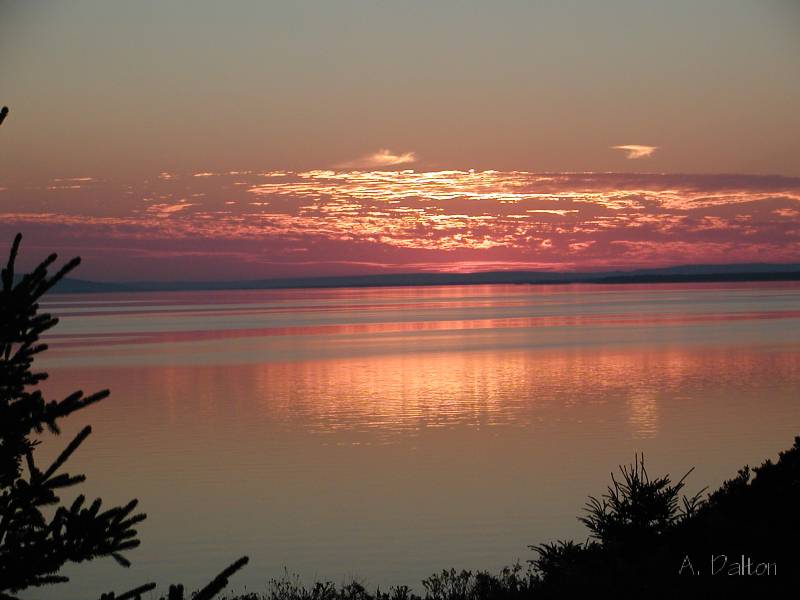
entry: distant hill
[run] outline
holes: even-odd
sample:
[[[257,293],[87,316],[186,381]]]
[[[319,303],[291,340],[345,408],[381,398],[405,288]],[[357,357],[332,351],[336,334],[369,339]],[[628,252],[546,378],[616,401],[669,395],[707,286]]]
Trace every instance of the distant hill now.
[[[98,282],[67,278],[61,280],[53,289],[53,293],[94,293],[123,292],[140,291],[136,288],[133,288],[125,284],[115,283]]]
[[[254,280],[220,281],[129,282],[125,283],[88,281],[75,279],[63,279],[54,289],[54,293],[102,293],[158,291],[228,290],[307,288],[376,287],[426,285],[522,284],[591,283],[621,284],[628,283],[762,281],[800,280],[800,264],[759,264],[691,265],[627,271],[585,272],[506,271],[468,273],[419,273],[289,278]]]

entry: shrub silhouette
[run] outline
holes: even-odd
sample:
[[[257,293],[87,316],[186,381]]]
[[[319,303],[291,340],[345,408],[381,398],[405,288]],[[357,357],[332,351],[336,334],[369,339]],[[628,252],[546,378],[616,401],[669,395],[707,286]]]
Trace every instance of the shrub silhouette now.
[[[693,468],[676,483],[672,484],[669,476],[650,479],[642,456],[636,456],[633,464],[620,467],[621,481],[611,474],[612,484],[600,499],[590,495],[586,509],[587,515],[578,519],[589,528],[592,537],[607,547],[636,550],[646,544],[652,543],[670,531],[677,523],[692,516],[701,504],[702,490],[690,498],[680,495],[686,480]]]
[[[530,547],[539,554],[525,569],[519,563],[498,573],[445,570],[422,581],[422,595],[405,586],[369,592],[357,581],[339,587],[331,582],[318,582],[307,588],[296,575],[271,580],[265,593],[252,593],[235,597],[230,600],[498,600],[598,598],[634,599],[783,598],[797,598],[800,569],[800,436],[791,449],[780,453],[777,462],[767,461],[752,470],[746,467],[702,501],[703,490],[690,497],[683,494],[688,473],[674,484],[669,476],[650,478],[641,457],[622,467],[603,496],[589,498],[582,521],[591,532],[587,542],[559,541]],[[711,573],[711,557],[724,558],[737,570],[742,556],[776,565],[778,570],[767,576],[731,575],[724,569]]]
[[[37,386],[48,374],[32,370],[34,358],[48,348],[39,337],[57,324],[58,319],[39,311],[39,299],[81,261],[75,257],[51,276],[48,271],[58,257],[53,253],[31,272],[15,281],[15,263],[21,240],[19,233],[14,240],[7,265],[2,271],[0,295],[0,599],[11,599],[15,593],[29,588],[68,581],[59,572],[66,563],[111,557],[124,566],[131,565],[123,553],[140,544],[135,526],[146,517],[136,511],[138,500],[103,510],[100,498],[89,503],[82,494],[69,506],[60,504],[59,491],[85,481],[85,475],[72,475],[61,471],[65,463],[91,432],[89,425],[82,429],[51,464],[43,468],[34,460],[34,452],[40,441],[33,438],[46,430],[58,435],[60,420],[107,397],[108,389],[87,395],[77,391],[60,400],[47,401]],[[194,596],[198,600],[208,600],[224,588],[229,577],[248,561],[246,556],[231,565]],[[135,598],[156,587],[151,583],[116,597],[113,593],[103,595],[103,600],[125,600]],[[167,600],[183,600],[182,586],[171,586]]]
[[[767,461],[752,471],[746,467],[706,499],[701,501],[702,491],[692,497],[680,496],[686,476],[673,485],[668,476],[650,480],[641,458],[631,466],[621,467],[622,481],[612,477],[612,484],[601,499],[590,497],[586,516],[579,518],[590,529],[591,537],[586,543],[560,542],[533,547],[540,555],[532,564],[536,572],[535,598],[563,598],[612,593],[617,597],[679,598],[721,598],[790,597],[797,591],[800,523],[800,440],[799,436],[790,450],[780,453],[778,463]],[[763,573],[738,573],[740,560],[776,566],[781,572]]]

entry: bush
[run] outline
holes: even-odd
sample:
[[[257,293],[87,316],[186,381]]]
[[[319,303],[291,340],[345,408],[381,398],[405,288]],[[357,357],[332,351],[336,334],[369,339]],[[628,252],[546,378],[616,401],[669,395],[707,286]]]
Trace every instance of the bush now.
[[[85,481],[85,475],[72,475],[61,471],[64,464],[92,432],[88,425],[70,441],[54,462],[42,469],[34,460],[34,451],[41,441],[36,438],[46,430],[58,435],[60,420],[107,397],[110,391],[104,390],[88,395],[77,391],[60,400],[46,401],[37,386],[47,378],[47,373],[32,371],[34,358],[48,348],[39,337],[58,323],[58,319],[39,312],[39,299],[81,261],[74,258],[51,276],[48,271],[58,257],[53,253],[30,273],[20,278],[15,277],[15,263],[21,240],[18,234],[13,243],[6,268],[2,270],[0,296],[0,599],[12,599],[14,594],[25,589],[68,581],[59,572],[66,563],[111,557],[123,566],[131,565],[123,553],[140,545],[135,525],[145,519],[145,514],[135,512],[138,502],[135,498],[124,505],[102,510],[103,504],[100,498],[88,502],[82,494],[68,506],[61,504],[59,491]],[[248,562],[246,556],[231,565],[194,596],[195,600],[209,600],[222,589],[230,576]],[[137,598],[156,586],[150,583],[117,597],[112,593],[103,595],[103,600],[123,600]],[[170,586],[167,600],[182,600],[183,586]]]

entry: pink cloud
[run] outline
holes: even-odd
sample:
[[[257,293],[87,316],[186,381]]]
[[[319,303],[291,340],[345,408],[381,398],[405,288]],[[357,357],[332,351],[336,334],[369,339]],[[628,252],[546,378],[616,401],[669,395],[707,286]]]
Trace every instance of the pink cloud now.
[[[800,236],[796,215],[800,213],[800,178],[783,177],[509,172],[487,171],[361,171],[324,170],[300,172],[238,172],[198,178],[180,174],[129,184],[95,181],[80,191],[23,185],[6,191],[0,213],[0,239],[9,239],[20,230],[31,244],[86,256],[83,276],[109,279],[266,277],[420,270],[457,270],[490,268],[592,269],[664,265],[689,262],[773,261],[797,262]]]
[[[651,157],[657,149],[657,146],[635,145],[617,145],[610,148],[623,151],[625,154],[627,159],[637,159]]]
[[[387,149],[381,149],[374,153],[360,157],[356,159],[339,164],[336,168],[351,169],[378,169],[386,167],[412,163],[417,160],[414,152],[409,152],[396,154]]]

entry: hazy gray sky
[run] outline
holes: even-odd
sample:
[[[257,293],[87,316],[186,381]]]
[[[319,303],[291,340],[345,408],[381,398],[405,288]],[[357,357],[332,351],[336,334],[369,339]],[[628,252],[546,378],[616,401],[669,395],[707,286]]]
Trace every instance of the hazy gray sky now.
[[[250,2],[85,0],[76,2],[0,2],[0,101],[13,109],[0,137],[0,182],[75,176],[120,177],[169,171],[322,168],[345,164],[385,148],[397,155],[414,152],[415,168],[771,173],[800,175],[800,4],[794,0],[548,1],[386,1]],[[610,148],[627,144],[658,148],[648,156],[631,160],[629,152]]]

